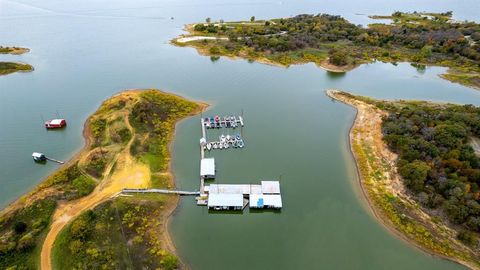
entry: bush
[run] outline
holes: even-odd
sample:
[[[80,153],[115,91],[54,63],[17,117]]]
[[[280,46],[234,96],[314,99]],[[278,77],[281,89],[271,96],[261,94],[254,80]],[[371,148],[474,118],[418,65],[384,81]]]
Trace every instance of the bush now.
[[[165,270],[173,270],[178,268],[179,264],[178,258],[173,255],[169,254],[162,258],[161,264]]]
[[[334,65],[339,66],[343,66],[348,64],[348,59],[345,53],[341,51],[335,50],[334,51],[333,49],[329,51],[329,62]]]
[[[475,235],[474,233],[467,231],[462,231],[458,233],[457,238],[461,241],[468,245],[475,246],[475,248],[478,244],[478,240]]]
[[[78,192],[78,193],[80,196],[84,196],[91,193],[95,187],[96,186],[96,182],[92,179],[89,177],[82,175],[72,181],[74,182],[72,183],[74,187]]]

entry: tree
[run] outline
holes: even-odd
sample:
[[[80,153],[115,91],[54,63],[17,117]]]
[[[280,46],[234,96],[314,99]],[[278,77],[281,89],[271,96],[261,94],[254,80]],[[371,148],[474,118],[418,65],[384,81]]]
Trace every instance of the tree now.
[[[203,24],[196,24],[194,27],[194,29],[195,31],[202,32],[206,30],[206,26]]]
[[[329,51],[329,62],[334,65],[339,66],[343,66],[348,64],[347,56],[342,52],[338,50],[334,49],[333,49]]]
[[[24,233],[26,231],[27,225],[25,222],[19,221],[14,224],[14,229],[15,233],[20,234]]]
[[[407,186],[415,192],[417,193],[423,190],[425,181],[430,170],[430,166],[426,163],[422,161],[416,160],[412,162],[404,164],[399,167],[399,172],[404,179]]]
[[[255,20],[255,16],[252,16],[250,19],[251,22],[254,22]]]
[[[209,24],[210,22],[211,24],[211,18],[209,17],[207,17],[205,21]]]

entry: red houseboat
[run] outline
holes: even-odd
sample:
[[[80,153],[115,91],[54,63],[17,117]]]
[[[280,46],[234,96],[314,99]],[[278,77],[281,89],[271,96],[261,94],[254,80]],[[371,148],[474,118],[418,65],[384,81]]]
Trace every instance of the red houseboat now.
[[[63,128],[67,124],[65,119],[54,119],[45,122],[45,127],[48,129]]]

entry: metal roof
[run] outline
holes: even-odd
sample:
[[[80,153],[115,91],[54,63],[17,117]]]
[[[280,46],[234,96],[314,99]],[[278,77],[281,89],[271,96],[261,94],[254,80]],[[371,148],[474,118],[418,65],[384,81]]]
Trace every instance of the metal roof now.
[[[262,191],[263,194],[280,194],[280,186],[279,181],[261,181]]]
[[[243,207],[243,195],[241,194],[233,194],[215,193],[211,193],[213,194],[209,194],[208,201],[208,207]]]
[[[282,204],[281,195],[277,195],[259,194],[251,194],[250,196],[250,200],[249,204],[251,208],[260,208],[269,207],[278,208],[282,208]]]
[[[32,157],[40,158],[44,156],[44,154],[43,153],[33,152],[32,155]]]
[[[205,159],[201,159],[201,163],[200,174],[202,176],[214,176],[215,174],[215,163],[214,158],[203,158]]]
[[[52,120],[51,120],[49,124],[54,125],[60,125],[61,123],[64,119],[54,119]]]
[[[205,191],[209,193],[213,193],[234,194],[245,194],[243,195],[252,194],[258,194],[262,193],[261,190],[261,185],[245,184],[212,184],[208,186],[205,186]]]

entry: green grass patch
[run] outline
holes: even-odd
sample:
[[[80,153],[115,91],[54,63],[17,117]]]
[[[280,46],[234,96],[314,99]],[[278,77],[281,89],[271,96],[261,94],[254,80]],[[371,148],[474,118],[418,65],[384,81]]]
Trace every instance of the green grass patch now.
[[[0,75],[5,75],[16,72],[21,71],[32,71],[33,69],[33,67],[31,65],[27,64],[11,62],[0,62]]]
[[[119,198],[106,202],[83,214],[70,223],[60,234],[55,243],[53,250],[54,269],[176,269],[178,265],[178,259],[163,248],[157,231],[161,224],[157,222],[155,217],[159,215],[167,198],[166,196],[159,196],[143,195],[126,198]]]
[[[0,269],[38,269],[39,263],[39,256],[42,242],[56,206],[56,201],[53,197],[36,201],[31,205],[25,208],[16,211],[7,217],[3,216],[0,222]]]

